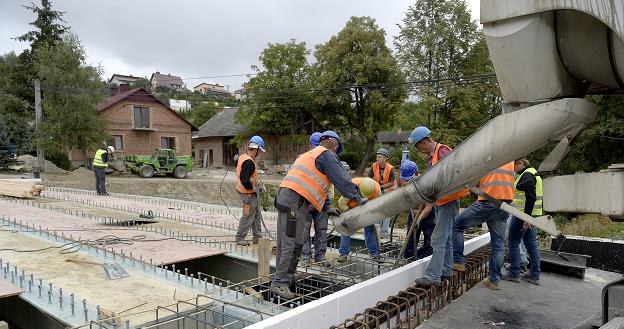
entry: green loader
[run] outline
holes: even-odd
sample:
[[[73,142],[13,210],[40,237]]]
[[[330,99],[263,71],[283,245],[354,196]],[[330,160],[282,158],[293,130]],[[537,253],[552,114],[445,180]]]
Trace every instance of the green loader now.
[[[157,148],[151,156],[147,155],[130,155],[124,157],[124,162],[128,170],[139,175],[141,178],[149,178],[155,175],[162,175],[160,176],[172,175],[176,178],[182,179],[187,177],[188,172],[192,171],[192,160],[191,156],[176,156],[174,149]]]

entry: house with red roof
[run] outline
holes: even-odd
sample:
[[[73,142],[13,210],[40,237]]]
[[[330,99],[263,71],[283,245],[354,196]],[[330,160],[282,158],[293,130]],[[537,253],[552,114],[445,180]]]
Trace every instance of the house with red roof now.
[[[97,106],[98,116],[106,122],[110,139],[107,144],[115,147],[115,157],[119,158],[125,155],[138,154],[152,154],[157,147],[176,149],[176,154],[183,155],[192,155],[191,136],[192,132],[197,130],[190,122],[158,99],[144,88],[139,88],[128,90],[127,85],[122,84],[117,88],[111,88],[111,93],[109,97]],[[80,151],[70,151],[70,160],[75,164],[85,164]]]

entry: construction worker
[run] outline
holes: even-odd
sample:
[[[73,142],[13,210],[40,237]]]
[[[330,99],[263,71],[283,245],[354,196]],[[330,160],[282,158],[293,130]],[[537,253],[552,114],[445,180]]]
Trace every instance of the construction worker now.
[[[408,241],[403,257],[404,259],[413,260],[415,247],[417,247],[422,233],[424,239],[422,247],[417,249],[416,255],[416,259],[424,258],[432,254],[433,252],[431,245],[431,236],[435,226],[435,217],[432,203],[428,203],[423,205],[422,205],[417,209],[411,209],[408,211],[407,230],[411,227],[413,222],[414,214],[418,212],[417,226],[411,236],[406,237]],[[417,176],[418,176],[418,167],[416,163],[410,160],[405,160],[401,162],[400,181],[400,185],[402,186],[406,184]]]
[[[389,163],[387,161],[389,157],[389,153],[385,148],[380,148],[376,153],[376,161],[368,173],[368,177],[373,178],[380,186],[383,194],[387,193],[397,188],[397,183],[393,166]],[[381,226],[381,237],[386,239],[389,235],[390,218],[382,219]]]
[[[489,277],[484,280],[483,284],[490,289],[495,290],[499,290],[498,283],[501,278],[501,270],[504,260],[504,250],[506,223],[508,215],[495,204],[480,196],[477,200],[456,217],[455,223],[453,227],[453,244],[454,248],[453,257],[453,269],[461,272],[465,271],[464,240],[464,233],[467,228],[487,223],[488,228],[490,235],[490,261],[489,266],[490,270]],[[510,162],[490,172],[480,180],[478,186],[482,191],[503,202],[511,203],[514,197],[514,163]]]
[[[509,272],[502,278],[509,281],[519,282],[520,279],[536,285],[540,284],[540,256],[537,241],[537,235],[536,228],[529,224],[517,218],[512,216],[509,228],[509,257],[510,263]],[[517,174],[514,184],[514,195],[513,206],[527,214],[533,216],[540,216],[543,214],[542,203],[543,194],[541,177],[537,176],[537,170],[530,166],[530,162],[524,158],[514,161],[514,170]],[[530,260],[530,272],[520,278],[520,265],[521,261],[520,252],[520,242],[524,242],[525,247]]]
[[[336,214],[335,210],[330,208],[334,192],[333,185],[330,184],[326,201],[321,211],[317,211],[313,206],[308,206],[308,217],[306,218],[304,230],[304,243],[301,256],[303,266],[308,266],[311,258],[311,247],[312,243],[310,235],[312,224],[314,224],[314,258],[315,262],[327,267],[331,265],[325,258],[327,243],[328,213]],[[322,133],[316,132],[310,136],[309,141],[310,145],[308,150],[311,150],[318,146],[319,146]]]
[[[275,198],[275,206],[278,211],[276,265],[276,269],[271,286],[272,291],[283,298],[290,299],[295,297],[290,288],[304,241],[304,228],[309,205],[313,206],[317,211],[321,212],[325,203],[330,185],[333,183],[340,193],[347,198],[354,200],[358,206],[365,203],[369,200],[361,197],[357,187],[351,180],[337,156],[342,150],[342,145],[339,135],[332,131],[324,131],[320,138],[320,145],[309,151],[300,155],[295,161],[281,183]]]
[[[112,158],[113,154],[115,150],[113,146],[109,146],[107,147],[98,149],[95,154],[92,164],[96,183],[96,191],[97,195],[110,195],[106,190],[106,186],[105,182],[106,176],[106,170],[108,167],[108,163]]]
[[[264,187],[258,178],[256,160],[261,152],[265,152],[265,144],[262,138],[256,135],[250,138],[247,145],[246,152],[239,156],[236,169],[237,173],[237,180],[236,189],[243,203],[243,212],[240,219],[235,239],[237,245],[248,246],[249,242],[245,240],[246,236],[250,229],[252,230],[252,241],[255,245],[261,237],[261,224],[262,218],[258,198],[258,193],[264,192]]]
[[[361,177],[352,178],[353,183],[356,185],[361,196],[370,200],[377,198],[381,195],[381,189],[379,184],[371,178]],[[375,225],[370,225],[364,228],[364,233],[365,243],[372,259],[376,260],[380,260],[379,249],[379,243],[376,230]],[[338,263],[342,263],[346,261],[350,250],[351,236],[341,235]],[[338,209],[341,211],[346,211],[357,206],[357,204],[353,201],[341,196],[338,201]]]
[[[440,197],[436,200],[434,208],[435,212],[436,224],[431,237],[431,245],[433,249],[432,257],[429,263],[424,277],[414,280],[418,284],[425,287],[433,285],[440,286],[442,279],[450,280],[453,274],[453,270],[452,266],[453,256],[452,230],[454,221],[459,211],[459,198],[469,194],[467,190],[462,190],[457,192]],[[427,127],[419,126],[412,131],[408,140],[418,151],[428,155],[428,162],[429,166],[433,166],[453,150],[448,146],[437,142],[430,137],[431,132]]]

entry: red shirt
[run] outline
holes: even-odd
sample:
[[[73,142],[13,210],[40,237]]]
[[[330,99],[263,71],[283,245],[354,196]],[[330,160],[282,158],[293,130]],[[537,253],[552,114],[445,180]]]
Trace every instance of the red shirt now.
[[[438,151],[440,160],[446,156],[452,151],[451,148],[445,145],[442,145],[439,149]],[[432,164],[432,160],[434,152],[436,147],[439,143],[435,143],[437,144],[432,149],[428,155],[428,164],[431,168]]]

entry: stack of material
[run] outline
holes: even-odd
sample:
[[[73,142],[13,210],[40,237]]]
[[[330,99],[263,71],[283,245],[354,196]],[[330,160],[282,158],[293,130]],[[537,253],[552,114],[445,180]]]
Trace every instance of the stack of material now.
[[[0,179],[0,195],[22,198],[31,198],[39,195],[44,189],[44,185],[40,180],[30,179]]]

